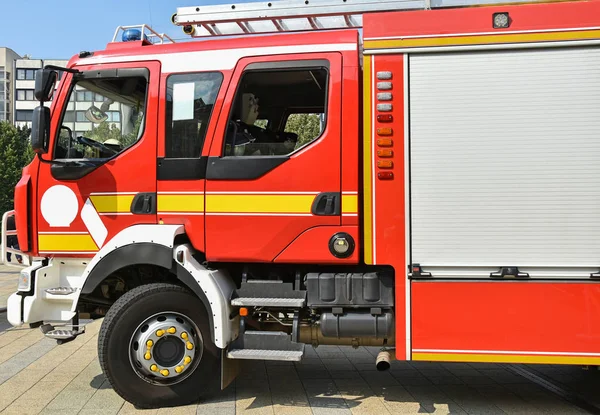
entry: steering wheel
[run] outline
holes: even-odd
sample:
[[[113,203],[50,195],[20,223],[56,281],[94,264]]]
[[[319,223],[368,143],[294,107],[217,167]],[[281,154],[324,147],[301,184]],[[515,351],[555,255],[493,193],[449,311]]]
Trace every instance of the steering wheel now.
[[[101,150],[106,151],[113,154],[113,155],[118,153],[118,151],[107,146],[101,143],[86,137],[82,136],[78,136],[77,139],[78,142]]]

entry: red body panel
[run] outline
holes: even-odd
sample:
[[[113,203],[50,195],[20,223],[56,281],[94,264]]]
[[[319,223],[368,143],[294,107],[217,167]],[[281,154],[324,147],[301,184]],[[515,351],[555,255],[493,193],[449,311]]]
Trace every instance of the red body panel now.
[[[310,229],[303,233],[297,238],[279,255],[275,258],[275,262],[284,263],[314,263],[325,264],[348,263],[358,263],[360,258],[359,231],[358,226],[351,226],[331,227],[328,226],[324,227],[317,227]],[[338,232],[343,232],[347,233],[353,237],[356,244],[354,253],[349,258],[343,259],[338,259],[332,256],[328,248],[329,242],[332,236]]]
[[[441,10],[409,11],[365,14],[363,20],[365,39],[413,36],[482,33],[499,34],[503,32],[547,30],[553,29],[585,28],[598,26],[598,16],[600,16],[600,2],[595,1],[497,6],[492,6]],[[510,28],[502,29],[493,29],[492,24],[492,14],[497,12],[509,12],[511,20]]]
[[[32,194],[31,177],[28,172],[30,166],[23,169],[22,176],[15,188],[14,197],[15,217],[15,221],[17,232],[17,237],[19,245],[19,249],[24,252],[28,252],[31,247],[28,223],[31,219],[31,216],[29,207],[31,203]]]
[[[555,353],[566,355],[581,353],[593,353],[600,358],[600,285],[593,282],[525,282],[508,281],[480,282],[412,282],[412,296],[413,352],[428,353],[485,353],[502,354],[506,352],[520,352],[524,354],[535,352]]]

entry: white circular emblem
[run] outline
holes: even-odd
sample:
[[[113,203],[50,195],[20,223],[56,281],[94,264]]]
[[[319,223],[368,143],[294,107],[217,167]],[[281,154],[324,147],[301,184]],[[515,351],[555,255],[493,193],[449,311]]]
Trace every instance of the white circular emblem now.
[[[44,194],[41,201],[41,214],[51,227],[69,227],[77,215],[78,209],[78,201],[74,192],[66,186],[62,185],[55,185],[48,189]]]

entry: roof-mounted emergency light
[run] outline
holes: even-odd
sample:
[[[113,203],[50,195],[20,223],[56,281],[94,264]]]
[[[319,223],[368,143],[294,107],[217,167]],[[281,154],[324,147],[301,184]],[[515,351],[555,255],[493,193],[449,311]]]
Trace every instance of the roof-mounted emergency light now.
[[[122,41],[124,42],[133,41],[137,41],[141,40],[142,34],[141,30],[137,29],[128,29],[123,31],[122,37]],[[146,40],[147,40],[147,36],[144,36]]]

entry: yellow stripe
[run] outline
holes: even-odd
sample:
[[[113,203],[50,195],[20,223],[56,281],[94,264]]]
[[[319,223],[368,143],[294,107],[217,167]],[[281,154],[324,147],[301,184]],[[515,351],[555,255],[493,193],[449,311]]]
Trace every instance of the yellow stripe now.
[[[372,138],[371,135],[371,114],[372,110],[371,105],[371,56],[364,56],[363,85],[364,93],[363,100],[364,112],[363,153],[363,161],[364,211],[364,260],[366,264],[373,264],[372,239],[372,234],[371,187],[371,143]]]
[[[92,238],[89,234],[77,234],[73,235],[57,234],[40,234],[38,238],[39,251],[64,251],[73,252],[96,251],[98,248]]]
[[[342,213],[358,213],[358,196],[356,195],[342,195]]]
[[[157,208],[159,212],[204,212],[204,195],[178,195],[166,194],[168,195],[158,194],[158,203]]]
[[[560,364],[583,365],[600,365],[600,357],[588,356],[558,356],[536,355],[509,355],[487,354],[453,354],[423,353],[418,353],[412,352],[412,360],[425,361],[460,362],[476,362],[483,363],[487,362],[498,363],[520,363],[543,364]]]
[[[96,195],[92,196],[89,196],[94,206],[99,213],[123,213],[130,212],[132,202],[135,196],[136,195]]]
[[[315,196],[311,195],[207,195],[206,200],[206,213],[212,213],[216,212],[235,213],[311,213],[311,209]]]
[[[389,39],[385,40],[365,40],[364,45],[365,49],[394,48],[407,48],[449,46],[476,45],[494,44],[525,43],[579,40],[596,39],[600,38],[600,30],[588,30],[586,31],[568,31],[562,32],[511,34],[483,35],[461,36],[436,37],[430,38]]]

